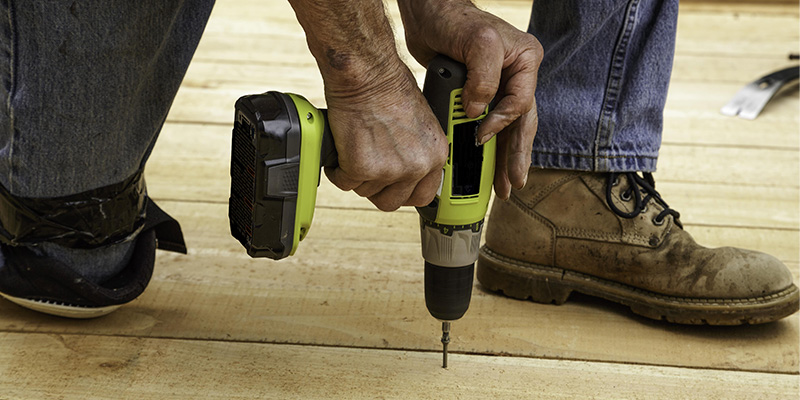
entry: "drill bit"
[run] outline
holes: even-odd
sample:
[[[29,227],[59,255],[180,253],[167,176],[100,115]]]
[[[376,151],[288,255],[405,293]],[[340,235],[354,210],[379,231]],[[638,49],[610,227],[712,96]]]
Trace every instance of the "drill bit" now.
[[[448,364],[447,361],[447,356],[448,354],[447,349],[450,342],[450,322],[442,322],[442,334],[441,341],[443,345],[443,362],[442,367],[446,369]]]

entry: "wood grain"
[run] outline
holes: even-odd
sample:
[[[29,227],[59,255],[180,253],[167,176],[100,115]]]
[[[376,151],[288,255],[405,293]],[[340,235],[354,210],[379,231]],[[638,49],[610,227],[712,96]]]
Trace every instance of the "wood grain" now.
[[[148,165],[146,175],[150,195],[182,222],[190,250],[187,256],[159,252],[154,278],[144,295],[107,317],[82,322],[40,315],[0,300],[0,399],[155,398],[601,398],[796,399],[798,392],[800,318],[797,314],[776,323],[756,326],[720,327],[677,326],[637,317],[621,306],[585,296],[574,296],[560,307],[510,299],[474,286],[471,310],[453,326],[451,369],[441,370],[438,326],[424,308],[417,214],[409,209],[384,214],[354,194],[341,192],[323,178],[313,228],[295,256],[280,262],[250,259],[228,232],[227,210],[230,127],[235,99],[244,94],[275,90],[298,92],[324,107],[321,79],[287,1],[219,0]],[[656,181],[662,196],[681,214],[688,231],[703,245],[746,247],[773,254],[786,263],[798,282],[800,278],[800,103],[796,87],[783,92],[754,122],[725,117],[717,111],[742,85],[768,72],[791,64],[785,56],[800,44],[798,5],[788,1],[685,1],[681,3],[675,63],[665,116],[665,128]],[[522,28],[528,24],[529,0],[481,0],[479,5]],[[388,2],[402,54],[420,81],[424,72],[406,52],[395,4]]]
[[[797,229],[800,213],[797,206],[799,170],[780,166],[798,166],[798,152],[784,149],[673,145],[664,144],[656,178],[658,187],[668,202],[679,211],[687,213],[684,221],[689,224],[748,226]],[[150,194],[157,198],[197,201],[227,202],[229,192],[230,126],[187,124],[167,124],[154,150],[146,171]],[[352,193],[343,193],[330,184],[323,175],[317,205],[324,207],[351,207],[373,209],[370,203]]]
[[[294,257],[277,262],[263,259],[250,259],[228,233],[225,205],[163,201],[162,206],[182,221],[190,249],[188,257],[160,252],[157,271],[147,291],[139,300],[102,319],[77,324],[58,318],[40,316],[4,302],[0,303],[0,330],[77,334],[86,333],[120,336],[185,338],[243,342],[290,343],[351,347],[439,351],[438,325],[427,313],[423,300],[423,279],[416,214],[325,208],[317,210],[315,225]],[[789,373],[798,369],[798,315],[773,324],[732,328],[674,326],[640,318],[611,303],[580,296],[560,307],[513,300],[487,292],[476,285],[469,314],[454,324],[452,350],[459,353],[504,355]],[[795,258],[796,240],[780,248],[772,233],[771,240],[758,241],[758,231],[726,229],[709,236],[729,244],[762,243],[771,253]]]
[[[255,398],[288,399],[342,398],[353,399],[391,399],[490,398],[495,399],[546,398],[746,399],[795,399],[797,380],[789,375],[690,369],[540,359],[462,355],[453,356],[454,365],[446,370],[439,367],[437,354],[414,352],[302,346],[119,337],[0,333],[0,385],[3,398],[26,399],[42,398],[81,399],[109,398],[118,399],[250,399]],[[50,359],[47,364],[32,364],[36,359]]]

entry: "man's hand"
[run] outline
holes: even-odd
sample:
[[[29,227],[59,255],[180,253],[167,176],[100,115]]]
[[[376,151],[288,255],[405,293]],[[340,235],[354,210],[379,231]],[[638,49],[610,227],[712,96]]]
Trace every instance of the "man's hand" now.
[[[362,197],[366,197],[382,211],[392,211],[403,205],[426,206],[432,201],[442,178],[442,168],[446,160],[448,149],[447,140],[425,99],[417,87],[413,77],[404,65],[397,67],[387,79],[386,86],[356,94],[344,94],[326,90],[326,96],[329,108],[328,117],[339,154],[339,168],[325,170],[330,181],[343,190],[353,190]]]
[[[543,53],[542,47],[533,36],[519,30],[497,17],[477,9],[469,0],[398,0],[405,29],[408,49],[421,65],[426,65],[439,52],[465,64],[468,72],[463,94],[467,115],[473,117],[478,116],[494,97],[497,101],[494,109],[481,123],[477,135],[479,142],[484,143],[497,133],[498,139],[495,191],[500,198],[507,199],[510,194],[511,187],[520,188],[525,185],[530,164],[532,146],[538,123],[534,96],[538,69]]]
[[[410,72],[400,59],[396,51],[393,33],[384,12],[382,0],[328,0],[324,1],[304,0],[290,0],[299,21],[305,30],[310,50],[315,57],[324,80],[329,122],[339,157],[339,167],[325,170],[329,180],[342,190],[353,190],[360,195],[367,198],[381,210],[392,211],[403,205],[425,206],[432,201],[441,180],[442,169],[448,153],[446,138]]]

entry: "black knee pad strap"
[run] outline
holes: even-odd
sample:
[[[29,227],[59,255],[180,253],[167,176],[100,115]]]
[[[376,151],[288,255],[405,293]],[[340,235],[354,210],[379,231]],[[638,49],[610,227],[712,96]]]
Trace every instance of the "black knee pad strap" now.
[[[179,224],[160,209],[147,197],[142,170],[122,182],[72,195],[54,198],[29,198],[14,196],[0,184],[0,242],[8,246],[32,246],[42,242],[49,242],[70,248],[91,249],[122,242],[143,231],[154,229],[159,243],[159,248],[185,253],[186,249]]]

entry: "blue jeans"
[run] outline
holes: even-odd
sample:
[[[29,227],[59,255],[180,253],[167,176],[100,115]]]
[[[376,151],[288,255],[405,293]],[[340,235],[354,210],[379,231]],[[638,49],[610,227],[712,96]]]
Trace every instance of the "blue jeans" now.
[[[24,198],[47,198],[60,197],[105,187],[124,181],[143,168],[162,126],[200,38],[214,2],[203,0],[74,1],[70,0],[27,1],[1,0],[0,5],[0,183],[12,195]],[[78,249],[45,240],[33,249],[39,255],[57,260],[75,269],[86,279],[99,282],[113,276],[129,263],[135,241],[132,236],[123,242],[91,249]],[[0,220],[0,229],[10,224]],[[0,251],[0,269],[5,264]]]
[[[142,168],[160,130],[205,26],[214,1],[196,0],[171,1],[155,0],[120,1],[93,0],[76,2],[59,0],[21,2],[10,0],[0,6],[0,183],[14,195],[25,197],[59,197],[113,184],[124,180]]]
[[[663,112],[672,65],[678,7],[678,0],[596,0],[535,0],[529,30],[543,44],[544,56],[539,72],[536,96],[539,115],[539,126],[532,155],[533,165],[537,167],[608,172],[655,171],[663,122]]]
[[[105,0],[28,2],[24,5],[8,0],[0,4],[0,153],[0,183],[14,196],[44,198],[63,196],[119,183],[143,168],[204,29],[213,1],[206,0],[113,2],[113,7]],[[534,167],[604,171],[651,171],[655,168],[674,44],[678,1],[603,0],[593,1],[561,0],[535,0],[529,31],[539,38],[545,50],[537,92],[540,121],[533,153]]]

